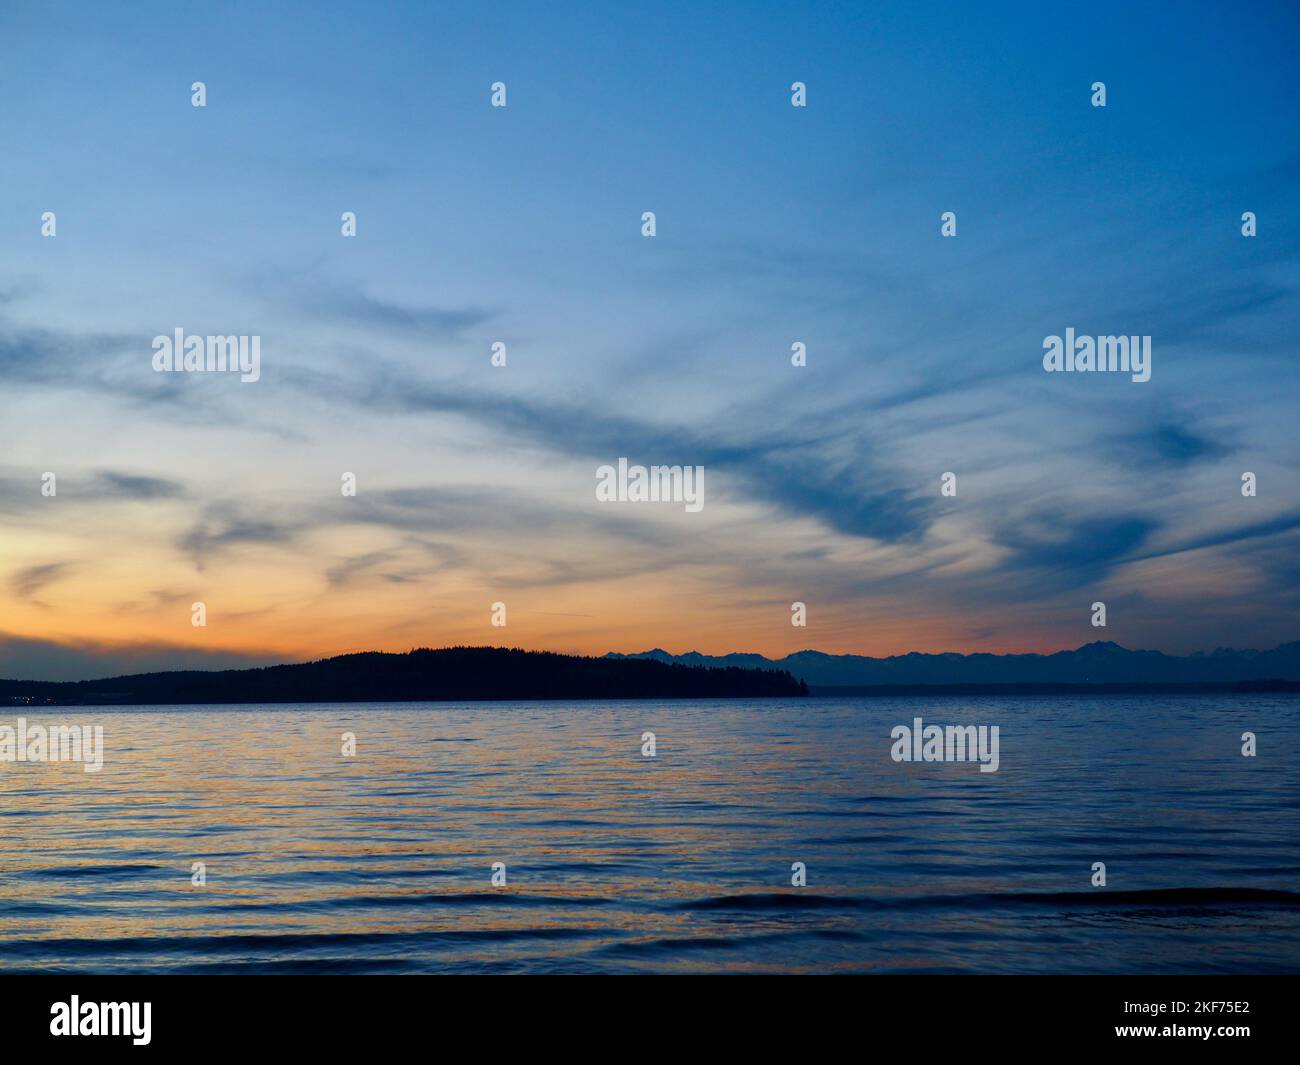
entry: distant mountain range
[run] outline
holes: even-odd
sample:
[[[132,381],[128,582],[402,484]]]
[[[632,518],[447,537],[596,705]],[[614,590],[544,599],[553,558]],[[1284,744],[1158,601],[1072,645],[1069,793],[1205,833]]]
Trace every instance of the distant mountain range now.
[[[724,698],[796,697],[808,694],[806,686],[782,670],[725,667],[700,668],[653,661],[592,658],[502,648],[458,647],[437,650],[421,649],[402,654],[372,652],[346,655],[312,662],[240,670],[159,672],[88,681],[58,682],[0,680],[0,705],[20,706],[63,705],[432,701]]]
[[[651,660],[682,665],[784,670],[806,682],[813,690],[903,688],[949,686],[967,689],[1031,687],[1057,689],[1085,686],[1126,687],[1200,687],[1208,690],[1257,687],[1269,682],[1300,682],[1300,642],[1285,643],[1269,651],[1223,649],[1181,657],[1154,651],[1131,651],[1112,642],[1099,641],[1074,649],[1048,654],[1006,654],[912,653],[884,658],[828,654],[807,649],[776,660],[756,654],[703,655],[693,652],[676,656],[657,649],[633,655],[609,654],[606,658]],[[1287,690],[1287,684],[1272,686]]]

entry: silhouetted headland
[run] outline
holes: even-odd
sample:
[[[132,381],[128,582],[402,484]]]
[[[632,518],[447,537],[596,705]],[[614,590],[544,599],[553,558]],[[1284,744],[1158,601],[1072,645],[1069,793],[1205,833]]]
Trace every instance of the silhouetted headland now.
[[[76,682],[0,681],[0,702],[9,705],[210,704],[427,701],[685,699],[795,697],[807,695],[807,686],[786,671],[690,666],[636,659],[620,660],[488,647],[456,647],[436,650],[421,649],[402,654],[373,652],[344,655],[312,662],[241,670],[160,672]]]

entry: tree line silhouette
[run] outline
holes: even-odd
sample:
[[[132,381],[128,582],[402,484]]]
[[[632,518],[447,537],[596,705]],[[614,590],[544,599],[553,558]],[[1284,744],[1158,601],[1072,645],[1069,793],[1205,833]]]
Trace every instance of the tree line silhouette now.
[[[807,685],[786,671],[695,667],[649,660],[593,658],[507,648],[457,646],[443,649],[417,649],[404,653],[363,652],[303,663],[240,670],[159,672],[77,682],[0,681],[0,700],[10,705],[166,704],[398,701],[686,699],[792,697],[808,695]]]

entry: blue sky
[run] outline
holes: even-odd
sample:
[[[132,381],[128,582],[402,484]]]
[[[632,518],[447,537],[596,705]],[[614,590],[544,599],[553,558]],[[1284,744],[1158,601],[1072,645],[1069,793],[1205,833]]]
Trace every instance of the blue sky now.
[[[306,655],[379,646],[502,641],[563,650],[786,651],[1047,650],[1097,637],[1178,652],[1296,638],[1297,454],[1297,13],[1293,5],[902,5],[821,4],[603,5],[15,5],[0,14],[0,386],[0,675],[18,675],[36,640],[113,666],[136,654]],[[710,501],[701,515],[594,503],[594,468],[619,458],[707,466]],[[176,328],[263,336],[263,380],[256,384],[152,374],[149,340]],[[1153,380],[1042,373],[1042,338],[1065,331],[1152,335]],[[363,489],[348,512],[336,500],[340,470],[357,471]],[[485,625],[494,600],[517,604],[506,635]],[[62,473],[57,504],[32,490],[46,469]],[[191,599],[209,603],[215,621],[203,632],[189,625]],[[1111,607],[1105,634],[1087,625],[1096,599]],[[808,629],[788,625],[793,600],[809,603]],[[941,472],[958,473],[958,498],[938,496]],[[341,211],[358,213],[358,237],[339,236]],[[939,236],[940,212],[957,212],[958,236]],[[489,107],[489,85],[507,83],[508,107]],[[57,212],[58,237],[40,237],[41,212]],[[790,367],[792,341],[808,344],[809,366]],[[208,107],[190,107],[192,81],[206,82]],[[1259,236],[1241,236],[1241,212],[1257,212]],[[487,363],[496,340],[510,350],[507,369]],[[794,80],[807,83],[808,107],[789,106]],[[1258,474],[1258,497],[1239,494],[1244,470]],[[641,212],[657,213],[658,235],[640,236]],[[1107,107],[1089,104],[1096,80],[1107,83]]]

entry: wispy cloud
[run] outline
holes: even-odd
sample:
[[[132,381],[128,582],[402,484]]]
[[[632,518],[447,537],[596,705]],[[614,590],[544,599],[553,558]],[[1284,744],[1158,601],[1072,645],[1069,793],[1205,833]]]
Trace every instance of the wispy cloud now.
[[[428,340],[453,340],[463,336],[464,332],[491,319],[495,312],[484,308],[408,304],[381,297],[355,284],[332,278],[321,269],[276,267],[259,271],[249,276],[244,285],[246,292],[270,303],[278,312],[289,306],[315,319],[350,325],[371,336],[377,330]]]
[[[336,400],[384,413],[448,414],[466,418],[513,440],[552,453],[604,464],[624,455],[641,464],[700,464],[722,476],[733,489],[791,515],[816,518],[840,533],[890,541],[914,539],[924,533],[932,508],[897,466],[885,461],[877,444],[847,410],[825,415],[813,428],[766,412],[738,408],[728,411],[707,436],[694,426],[656,422],[602,412],[600,402],[545,402],[411,380],[391,367],[374,363],[351,380],[315,378],[312,384]]]
[[[1105,437],[1100,443],[1118,460],[1141,465],[1145,469],[1160,467],[1182,468],[1201,462],[1214,461],[1230,455],[1235,449],[1234,445],[1223,439],[1217,439],[1202,429],[1186,424],[1161,422],[1130,432],[1123,432]]]
[[[75,570],[70,563],[58,562],[23,567],[10,577],[10,588],[14,595],[21,599],[30,599],[49,585],[69,575]]]
[[[228,501],[206,505],[201,516],[178,539],[178,548],[191,557],[197,569],[202,570],[212,558],[233,547],[245,545],[288,545],[310,529],[307,517],[280,519],[253,512],[244,505]]]

